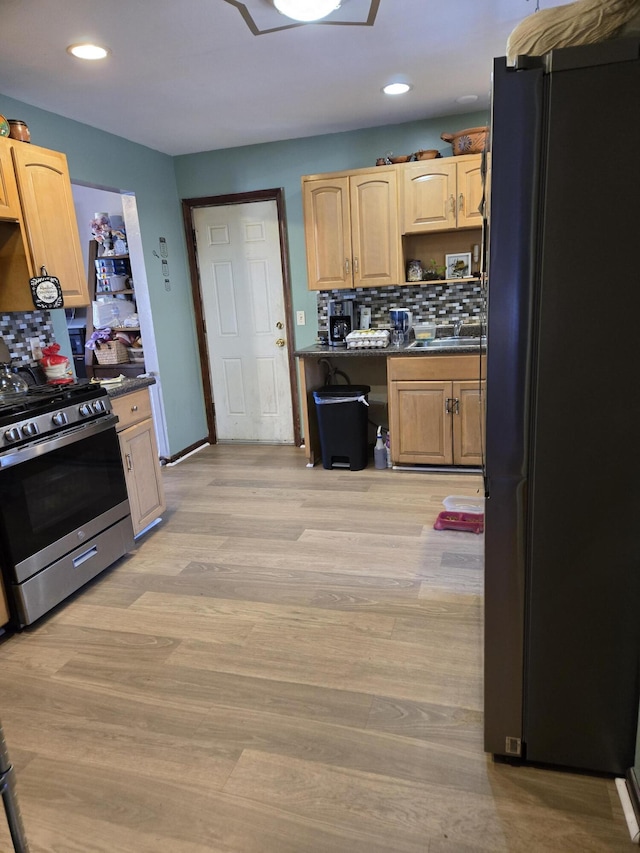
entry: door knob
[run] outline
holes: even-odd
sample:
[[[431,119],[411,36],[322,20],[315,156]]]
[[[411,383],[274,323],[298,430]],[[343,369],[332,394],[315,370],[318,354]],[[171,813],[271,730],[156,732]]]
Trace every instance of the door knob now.
[[[284,327],[282,322],[280,321],[279,320],[276,324],[276,328],[280,330],[281,329]]]
[[[286,342],[285,341],[283,338],[280,338],[276,340],[276,346],[280,347],[284,347]]]

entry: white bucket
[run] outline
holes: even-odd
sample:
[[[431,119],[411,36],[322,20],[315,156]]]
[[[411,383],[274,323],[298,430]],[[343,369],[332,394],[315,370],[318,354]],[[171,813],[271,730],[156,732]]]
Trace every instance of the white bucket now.
[[[111,292],[121,291],[127,289],[128,277],[125,275],[111,275],[109,279],[110,288]]]

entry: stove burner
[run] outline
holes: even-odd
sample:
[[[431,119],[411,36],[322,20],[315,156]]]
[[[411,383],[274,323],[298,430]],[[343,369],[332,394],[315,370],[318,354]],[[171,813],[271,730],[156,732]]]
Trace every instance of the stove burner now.
[[[25,394],[11,400],[0,400],[0,451],[19,445],[35,437],[54,433],[76,423],[109,413],[111,408],[107,393],[100,385],[86,381],[80,381],[72,384],[62,385],[43,385],[31,386]]]

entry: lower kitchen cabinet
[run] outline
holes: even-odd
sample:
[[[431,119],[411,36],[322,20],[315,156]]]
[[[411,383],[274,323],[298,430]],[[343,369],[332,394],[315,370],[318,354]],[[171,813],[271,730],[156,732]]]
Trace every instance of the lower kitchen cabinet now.
[[[484,381],[481,377],[485,362],[476,355],[444,355],[421,358],[389,358],[388,363],[389,408],[392,461],[396,464],[472,465],[482,465],[484,421]]]
[[[144,388],[112,399],[113,412],[120,418],[117,426],[131,512],[134,535],[139,533],[164,512],[166,506],[148,389]]]

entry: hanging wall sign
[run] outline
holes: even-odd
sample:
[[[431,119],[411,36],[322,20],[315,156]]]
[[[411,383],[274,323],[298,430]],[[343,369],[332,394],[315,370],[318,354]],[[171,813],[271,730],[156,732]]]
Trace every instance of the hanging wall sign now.
[[[47,309],[62,308],[64,303],[62,289],[58,278],[47,275],[46,270],[43,266],[41,272],[41,276],[30,279],[30,284],[33,302],[36,308]]]

